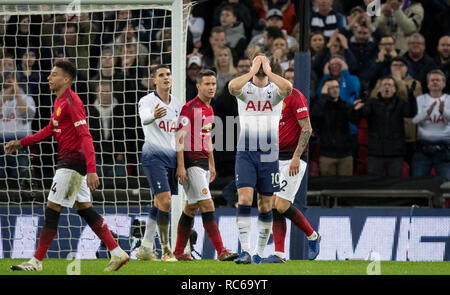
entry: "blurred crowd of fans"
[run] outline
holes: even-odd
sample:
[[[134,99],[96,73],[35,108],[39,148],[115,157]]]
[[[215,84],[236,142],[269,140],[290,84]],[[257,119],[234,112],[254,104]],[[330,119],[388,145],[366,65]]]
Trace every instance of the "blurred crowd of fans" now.
[[[450,180],[450,127],[448,118],[450,77],[450,0],[389,0],[385,1],[341,0],[311,0],[310,40],[311,66],[310,112],[314,133],[310,141],[309,175],[368,175],[405,176],[438,175]],[[52,64],[59,59],[68,59],[76,63],[79,73],[74,89],[84,101],[97,155],[98,173],[105,177],[139,176],[139,158],[143,137],[137,113],[137,101],[154,88],[148,69],[160,63],[171,63],[171,31],[166,10],[122,10],[122,11],[73,15],[42,15],[0,16],[1,75],[0,112],[0,142],[29,135],[45,126],[49,121],[53,99],[46,82]],[[200,69],[209,68],[217,72],[217,94],[212,103],[216,117],[238,116],[236,100],[228,92],[227,83],[234,77],[250,71],[251,57],[256,52],[264,52],[283,76],[294,82],[294,53],[299,50],[300,35],[299,1],[283,0],[225,0],[199,2],[189,14],[186,65],[186,101],[193,99],[197,93],[195,78]],[[30,151],[24,150],[17,156],[7,157],[0,150],[0,178],[26,176],[31,172],[36,179],[47,175],[45,167],[53,167],[54,147],[49,143],[31,147],[31,162],[28,156]],[[420,132],[423,121],[417,102],[427,94],[442,101],[427,108],[429,119],[439,130],[437,138],[428,138],[429,131]],[[216,151],[218,177],[233,177],[235,152]]]

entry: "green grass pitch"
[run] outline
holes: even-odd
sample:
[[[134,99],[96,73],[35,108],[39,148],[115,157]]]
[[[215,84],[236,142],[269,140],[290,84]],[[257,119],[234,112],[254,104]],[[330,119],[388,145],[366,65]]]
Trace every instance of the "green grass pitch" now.
[[[118,271],[113,273],[104,273],[103,269],[108,264],[108,259],[86,260],[80,260],[78,269],[77,262],[61,259],[44,259],[42,272],[19,272],[10,270],[11,265],[21,264],[25,259],[0,259],[0,275],[66,275],[68,269],[73,271],[79,269],[81,275],[102,275],[106,274],[119,275],[367,275],[367,270],[371,261],[354,260],[342,261],[314,261],[290,260],[285,264],[238,265],[233,262],[221,262],[214,260],[200,260],[175,262],[145,261],[132,260]],[[380,261],[379,265],[380,275],[450,275],[450,262],[412,262]],[[377,269],[372,266],[372,270]]]

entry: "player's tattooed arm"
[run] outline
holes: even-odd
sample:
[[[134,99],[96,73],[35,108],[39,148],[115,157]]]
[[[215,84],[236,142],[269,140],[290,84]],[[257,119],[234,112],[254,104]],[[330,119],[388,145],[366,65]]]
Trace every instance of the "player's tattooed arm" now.
[[[309,141],[309,139],[312,133],[312,128],[309,117],[306,117],[299,120],[298,121],[301,128],[301,132],[298,143],[297,147],[294,153],[294,156],[299,157],[301,156],[305,149]]]

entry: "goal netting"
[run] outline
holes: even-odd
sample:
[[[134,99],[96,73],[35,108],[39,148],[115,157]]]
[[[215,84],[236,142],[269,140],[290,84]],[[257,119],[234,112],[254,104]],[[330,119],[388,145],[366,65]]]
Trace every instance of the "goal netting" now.
[[[94,142],[100,186],[93,194],[94,208],[103,216],[124,250],[131,251],[137,246],[145,228],[143,224],[147,218],[149,208],[152,204],[152,195],[146,178],[140,166],[141,149],[144,139],[137,110],[138,100],[155,88],[149,78],[151,67],[161,63],[172,65],[173,85],[172,93],[183,101],[184,97],[187,23],[192,3],[183,4],[181,0],[163,1],[101,1],[66,1],[53,1],[2,1],[0,8],[0,79],[1,95],[9,95],[10,84],[18,83],[18,89],[10,100],[1,106],[0,132],[2,145],[10,140],[34,133],[47,125],[53,110],[54,95],[50,91],[47,79],[53,64],[59,60],[70,59],[78,68],[78,77],[72,88],[84,102],[88,123]],[[57,146],[55,140],[47,140],[7,157],[1,147],[0,156],[0,258],[29,258],[34,254],[41,229],[43,225],[45,204],[55,171]],[[97,237],[73,209],[63,209],[59,222],[58,233],[48,252],[47,257],[66,258],[69,254],[86,259],[107,256],[107,252]],[[18,94],[29,107],[24,113],[15,102]]]

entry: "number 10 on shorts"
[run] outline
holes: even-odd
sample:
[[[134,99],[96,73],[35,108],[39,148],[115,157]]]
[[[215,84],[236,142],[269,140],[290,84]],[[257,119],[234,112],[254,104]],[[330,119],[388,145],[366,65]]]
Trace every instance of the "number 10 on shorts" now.
[[[280,173],[278,172],[276,173],[271,173],[272,180],[272,184],[274,185],[278,185],[280,182]]]

